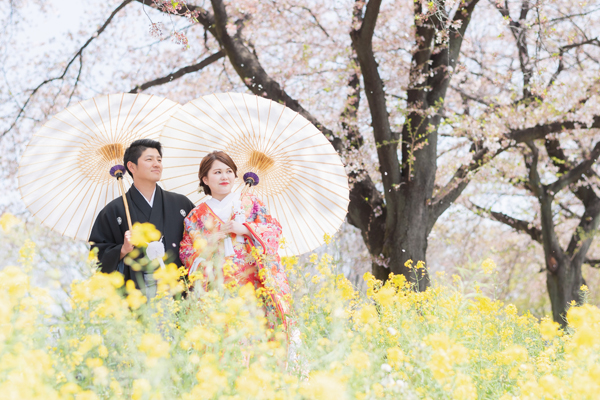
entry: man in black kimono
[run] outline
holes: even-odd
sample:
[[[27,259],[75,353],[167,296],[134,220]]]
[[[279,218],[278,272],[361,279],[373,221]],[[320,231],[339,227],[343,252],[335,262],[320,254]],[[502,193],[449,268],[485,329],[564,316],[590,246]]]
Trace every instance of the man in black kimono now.
[[[185,196],[163,190],[157,183],[162,177],[162,152],[160,143],[150,139],[141,139],[133,142],[124,154],[124,164],[127,171],[133,178],[133,185],[126,194],[132,222],[151,222],[162,234],[161,242],[164,247],[168,262],[173,262],[180,267],[179,249],[183,234],[183,220],[194,207],[193,203]],[[124,204],[122,197],[118,197],[103,208],[98,215],[93,225],[89,240],[92,246],[97,248],[101,271],[107,274],[117,270],[123,274],[125,280],[133,280],[137,288],[141,288],[149,299],[156,294],[156,283],[152,275],[153,271],[137,271],[124,263],[124,258],[135,249],[131,242],[131,227],[128,227]],[[145,256],[140,248],[138,258]]]

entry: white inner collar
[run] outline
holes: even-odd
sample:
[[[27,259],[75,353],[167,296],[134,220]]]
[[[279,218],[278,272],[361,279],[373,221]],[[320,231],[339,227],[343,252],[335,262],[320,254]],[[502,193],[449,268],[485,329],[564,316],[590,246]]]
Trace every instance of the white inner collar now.
[[[147,202],[150,206],[152,209],[155,196],[156,190],[156,185],[154,191],[150,200],[147,199],[139,190],[135,185],[133,185],[138,191]]]
[[[220,201],[212,197],[205,202],[212,210],[221,220],[225,222],[229,220],[233,212],[234,202],[235,200],[239,200],[239,193],[232,192]]]

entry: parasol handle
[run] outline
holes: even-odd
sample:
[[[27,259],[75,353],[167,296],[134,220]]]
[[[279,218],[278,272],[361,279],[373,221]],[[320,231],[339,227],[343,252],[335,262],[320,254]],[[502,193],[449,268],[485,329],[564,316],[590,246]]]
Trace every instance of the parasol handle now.
[[[122,180],[123,180],[123,175],[126,169],[123,165],[115,165],[110,169],[109,174],[117,179],[123,200],[129,229],[132,229],[132,225],[129,208],[127,199]]]
[[[125,192],[123,182],[123,177],[122,173],[118,173],[116,177],[117,177],[117,181],[119,182],[119,186],[123,200],[129,229],[132,229],[132,225],[130,213],[128,203]]]

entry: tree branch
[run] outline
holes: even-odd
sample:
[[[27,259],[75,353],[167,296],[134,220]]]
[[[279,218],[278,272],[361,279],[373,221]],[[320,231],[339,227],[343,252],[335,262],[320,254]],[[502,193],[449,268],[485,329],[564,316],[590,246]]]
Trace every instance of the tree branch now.
[[[508,137],[518,143],[523,143],[534,140],[544,138],[549,134],[561,132],[561,131],[582,128],[590,129],[591,128],[600,128],[600,116],[595,116],[591,126],[584,126],[583,123],[575,121],[559,121],[546,124],[538,125],[528,128],[511,130],[508,134]]]
[[[583,262],[596,233],[600,222],[600,199],[597,199],[585,207],[585,211],[578,226],[573,234],[567,249],[567,254],[571,256],[573,260],[578,259]]]
[[[529,156],[525,154],[525,163],[529,171],[529,186],[532,191],[538,198],[541,202],[545,196],[545,195],[539,174],[537,166],[539,161],[539,151],[536,145],[531,141],[529,141],[525,144],[530,148],[531,152]]]
[[[488,161],[506,149],[500,149],[492,156],[488,155],[489,150],[484,147],[479,147],[474,143],[470,151],[474,153],[471,162],[463,165],[458,168],[448,183],[437,193],[435,197],[431,199],[429,209],[431,214],[429,219],[430,223],[430,231],[439,217],[460,195],[470,181],[469,176],[469,172],[475,171]]]
[[[564,68],[563,57],[564,53],[570,49],[580,47],[584,45],[591,44],[595,44],[600,47],[600,42],[597,37],[593,39],[588,40],[578,43],[576,43],[559,47],[559,54],[558,56],[559,60],[559,64],[556,70],[552,76],[547,86],[548,87],[552,86]]]
[[[484,100],[480,98],[474,96],[467,93],[463,90],[457,86],[451,85],[450,86],[451,89],[457,92],[463,97],[469,100],[474,101],[481,104],[489,107],[492,106],[492,103]]]
[[[11,131],[24,114],[25,110],[36,93],[45,85],[54,81],[63,79],[76,59],[81,56],[83,52],[91,42],[101,35],[117,13],[127,5],[133,1],[131,0],[124,0],[118,7],[114,9],[101,27],[92,35],[88,39],[84,44],[69,61],[59,76],[45,80],[32,90],[31,93],[21,108],[12,124],[4,131],[0,134],[0,138],[7,134],[10,130]],[[76,83],[80,80],[78,75]]]
[[[199,71],[222,58],[225,57],[225,52],[221,50],[209,56],[204,59],[198,63],[188,66],[182,68],[173,73],[167,75],[163,77],[155,79],[137,86],[129,91],[129,93],[138,93],[143,91],[151,87],[160,85],[168,83],[181,77],[187,74]]]
[[[214,14],[214,24],[209,28],[225,51],[229,60],[239,76],[250,91],[256,95],[265,97],[283,104],[302,115],[314,125],[332,142],[336,139],[332,131],[323,125],[309,112],[301,106],[299,102],[291,97],[281,88],[280,84],[270,77],[262,66],[254,52],[248,49],[241,36],[240,30],[243,26],[244,21],[240,20],[236,21],[238,28],[238,33],[234,36],[229,35],[227,31],[228,17],[225,5],[222,0],[211,0]],[[337,151],[340,152],[344,149],[336,148]]]
[[[160,7],[152,0],[135,0],[145,6],[150,7],[166,14],[175,15],[181,17],[186,17],[190,16],[190,13],[195,13],[196,17],[195,18],[204,28],[214,34],[214,16],[208,11],[201,6],[191,5],[185,4],[185,8],[182,7],[178,9],[174,10],[168,10],[164,7]]]
[[[449,27],[445,27],[449,32],[448,43],[437,52],[434,52],[431,56],[431,70],[434,72],[427,78],[427,86],[433,89],[427,95],[427,104],[431,106],[445,99],[445,95],[450,82],[451,73],[455,69],[466,30],[468,28],[473,11],[479,0],[471,0],[471,1],[463,3],[454,16],[453,21],[454,24],[461,24],[457,30],[453,30]],[[442,104],[438,105],[441,109]]]
[[[573,167],[568,160],[557,139],[546,139],[545,144],[546,150],[553,164],[558,168],[559,172],[563,175],[567,174]],[[579,186],[574,190],[574,194],[586,207],[599,198],[589,184],[584,186]]]
[[[583,175],[596,163],[598,158],[600,155],[600,141],[595,146],[590,155],[589,158],[583,161],[569,171],[547,187],[548,192],[552,195],[554,195],[559,192],[565,187],[580,180]]]
[[[385,223],[387,212],[383,198],[368,174],[361,165],[350,174],[350,178],[355,182],[351,185],[348,222],[359,229],[371,256],[376,257],[381,256],[385,234]],[[345,107],[341,115],[341,121],[342,127],[346,134],[348,145],[342,143],[342,146],[347,146],[351,149],[359,150],[363,143],[363,139],[357,124],[357,119],[361,93],[360,82],[360,68],[355,46],[353,41],[352,46],[352,55],[350,64],[352,71],[348,83],[350,90],[347,98]],[[358,26],[362,21],[362,10],[358,7],[354,7],[352,26]]]
[[[352,29],[350,33],[353,47],[356,51],[365,87],[365,93],[369,106],[372,121],[373,133],[377,147],[378,156],[387,205],[393,207],[394,202],[393,195],[389,190],[394,184],[399,184],[400,178],[399,163],[397,153],[397,139],[391,129],[387,109],[384,85],[379,73],[372,46],[372,40],[382,0],[371,0],[367,3],[364,18],[356,18],[361,15],[364,2],[357,0],[354,6],[354,12],[355,18],[361,21],[360,27]]]
[[[531,8],[528,0],[522,0],[520,14],[518,22],[512,19],[508,8],[508,2],[502,3],[498,1],[493,3],[504,18],[508,20],[511,32],[516,42],[519,57],[520,67],[523,77],[523,98],[528,99],[532,97],[532,94],[530,90],[530,82],[533,75],[533,70],[530,64],[530,58],[528,53],[526,29],[522,27],[521,21],[525,22],[528,13]]]
[[[596,268],[600,268],[600,259],[592,259],[586,258],[584,262],[584,263],[589,265],[591,267]]]
[[[542,244],[542,230],[534,226],[532,222],[530,222],[511,217],[503,213],[491,211],[490,209],[486,209],[475,204],[469,201],[470,206],[474,208],[480,213],[484,213],[488,214],[491,218],[497,221],[509,226],[515,230],[522,233],[528,234],[531,238],[533,240],[541,244]]]

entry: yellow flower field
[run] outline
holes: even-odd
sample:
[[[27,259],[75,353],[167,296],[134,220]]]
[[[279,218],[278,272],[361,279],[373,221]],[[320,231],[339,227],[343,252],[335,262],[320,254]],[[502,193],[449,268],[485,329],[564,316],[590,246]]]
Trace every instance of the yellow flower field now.
[[[121,275],[96,273],[89,279],[72,283],[69,307],[57,315],[50,312],[56,300],[30,283],[35,270],[33,263],[36,246],[29,242],[22,244],[20,263],[0,270],[0,391],[2,399],[313,399],[595,399],[600,391],[600,309],[589,305],[571,308],[568,314],[570,326],[565,333],[552,321],[519,314],[515,307],[484,296],[479,290],[465,291],[458,276],[452,286],[435,284],[425,292],[414,292],[402,276],[392,276],[384,285],[366,273],[367,295],[357,292],[340,272],[330,255],[312,256],[306,265],[300,265],[295,257],[283,260],[294,288],[295,326],[302,342],[289,354],[285,332],[266,332],[265,320],[252,287],[247,287],[190,293],[186,299],[174,294],[180,292],[179,271],[171,267],[157,274],[162,294],[150,302],[132,285],[125,285]],[[493,274],[495,266],[492,260],[485,260],[481,273]],[[423,264],[414,263],[417,275]]]

